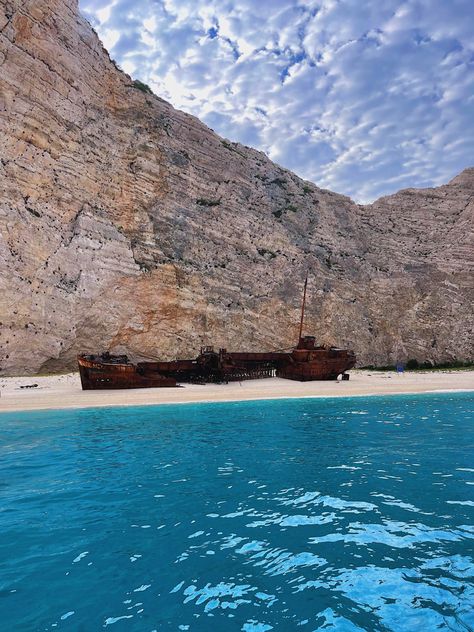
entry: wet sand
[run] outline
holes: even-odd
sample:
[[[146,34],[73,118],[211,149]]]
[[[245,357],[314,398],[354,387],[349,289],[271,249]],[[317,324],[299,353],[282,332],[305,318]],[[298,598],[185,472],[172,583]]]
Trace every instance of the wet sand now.
[[[27,410],[116,406],[154,405],[158,404],[252,400],[261,399],[376,395],[446,391],[474,390],[474,371],[446,370],[442,371],[405,373],[399,376],[394,372],[377,372],[352,370],[349,381],[301,382],[272,378],[217,385],[186,385],[176,388],[94,391],[81,391],[79,373],[52,376],[14,377],[0,378],[0,412]],[[32,384],[38,385],[33,388],[20,388]]]

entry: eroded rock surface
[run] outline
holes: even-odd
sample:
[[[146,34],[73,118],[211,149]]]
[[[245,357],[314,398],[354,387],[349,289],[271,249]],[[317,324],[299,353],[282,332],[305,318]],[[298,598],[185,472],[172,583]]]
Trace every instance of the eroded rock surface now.
[[[263,153],[223,139],[193,117],[136,88],[131,79],[116,68],[88,23],[80,16],[75,0],[8,0],[0,5],[0,374],[57,370],[74,367],[77,352],[107,349],[127,352],[134,357],[187,357],[209,342],[232,350],[285,348],[296,342],[302,281],[307,270],[310,274],[306,328],[323,343],[354,348],[361,364],[387,364],[400,358],[439,361],[474,358],[472,317],[474,169],[468,169],[444,187],[403,191],[363,207],[343,196],[321,189],[272,163]]]

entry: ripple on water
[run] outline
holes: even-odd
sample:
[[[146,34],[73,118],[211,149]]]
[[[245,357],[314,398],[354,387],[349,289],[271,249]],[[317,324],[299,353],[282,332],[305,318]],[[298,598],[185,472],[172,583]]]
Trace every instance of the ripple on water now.
[[[0,462],[0,474],[5,482],[0,525],[0,555],[2,560],[0,617],[7,629],[99,629],[104,627],[133,632],[167,630],[264,632],[275,629],[398,630],[474,629],[473,498],[473,396],[434,395],[430,396],[288,401],[86,411],[63,411],[5,416],[9,449]]]

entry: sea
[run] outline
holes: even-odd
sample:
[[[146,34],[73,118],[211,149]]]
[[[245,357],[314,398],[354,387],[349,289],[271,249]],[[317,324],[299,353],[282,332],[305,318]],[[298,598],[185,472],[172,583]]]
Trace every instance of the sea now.
[[[6,413],[0,415],[0,630],[6,632],[65,630],[83,632],[109,629],[113,632],[191,631],[195,632],[338,631],[474,631],[474,393],[437,393],[418,395],[284,400]]]

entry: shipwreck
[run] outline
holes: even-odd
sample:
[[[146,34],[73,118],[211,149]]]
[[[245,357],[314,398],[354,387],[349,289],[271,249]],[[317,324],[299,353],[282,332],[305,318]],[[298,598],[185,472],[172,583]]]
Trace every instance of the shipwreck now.
[[[79,371],[83,390],[165,387],[175,387],[182,383],[223,383],[276,376],[287,379],[302,381],[325,380],[336,380],[340,374],[348,380],[347,371],[356,365],[356,357],[353,351],[334,347],[318,346],[313,336],[303,336],[303,329],[306,298],[307,276],[304,285],[298,344],[291,349],[265,352],[230,352],[223,348],[216,350],[211,346],[202,347],[199,355],[194,359],[159,361],[130,362],[126,355],[113,355],[107,352],[98,355],[82,354],[78,356]]]

